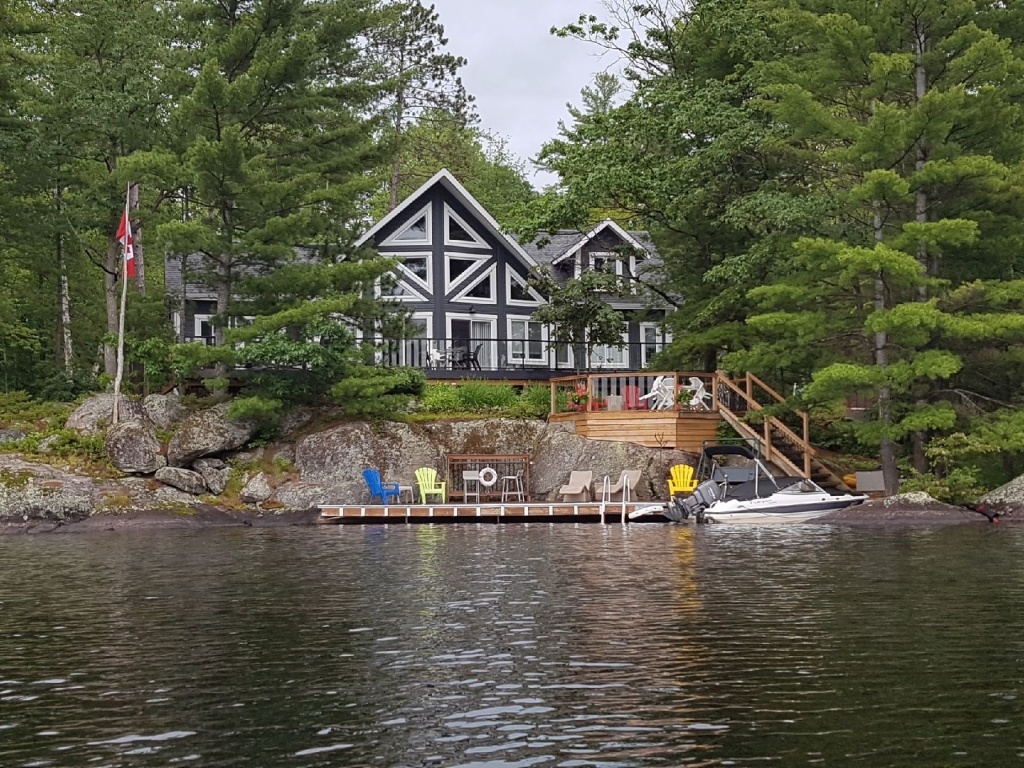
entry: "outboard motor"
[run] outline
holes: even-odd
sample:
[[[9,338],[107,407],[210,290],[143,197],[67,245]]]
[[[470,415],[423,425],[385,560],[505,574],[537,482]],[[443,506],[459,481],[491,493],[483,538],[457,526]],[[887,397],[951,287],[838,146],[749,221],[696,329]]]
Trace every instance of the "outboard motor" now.
[[[719,484],[709,480],[700,484],[689,497],[681,498],[673,498],[670,505],[668,516],[674,521],[679,522],[689,519],[692,515],[697,523],[704,523],[704,511],[712,504],[723,496]]]

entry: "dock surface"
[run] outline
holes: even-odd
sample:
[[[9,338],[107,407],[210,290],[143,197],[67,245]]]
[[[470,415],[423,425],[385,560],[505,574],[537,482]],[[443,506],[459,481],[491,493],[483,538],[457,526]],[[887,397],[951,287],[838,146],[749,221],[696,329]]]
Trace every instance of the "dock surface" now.
[[[502,503],[466,504],[454,503],[418,505],[393,504],[389,505],[320,505],[321,523],[393,523],[435,521],[498,522],[522,522],[533,519],[554,522],[620,522],[625,511],[626,518],[634,510],[661,504],[657,501],[639,501],[635,502],[609,502],[605,504],[598,502],[577,503],[565,502]]]

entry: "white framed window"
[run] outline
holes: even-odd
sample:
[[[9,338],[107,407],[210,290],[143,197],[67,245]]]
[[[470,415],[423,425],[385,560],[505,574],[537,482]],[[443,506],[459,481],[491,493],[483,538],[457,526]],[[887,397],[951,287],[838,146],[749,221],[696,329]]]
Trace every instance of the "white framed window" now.
[[[587,258],[586,264],[584,264],[584,256],[581,250],[576,256],[574,264],[574,276],[578,278],[585,267],[591,271],[603,271],[615,274],[621,277],[623,274],[623,262],[614,252],[591,252]]]
[[[496,333],[497,317],[493,315],[478,315],[474,313],[450,313],[446,316],[448,355],[451,359],[465,361],[469,368],[483,370],[494,369],[494,363],[498,358],[496,352]]]
[[[593,368],[621,368],[628,367],[629,363],[628,338],[628,329],[624,325],[621,336],[623,342],[618,345],[612,345],[606,344],[596,345],[591,348],[589,366]]]
[[[399,226],[393,235],[387,238],[381,245],[423,245],[432,243],[432,237],[431,206],[428,204],[416,213],[409,217],[404,224]]]
[[[539,306],[543,304],[544,300],[537,291],[531,287],[526,279],[513,270],[506,267],[506,300],[509,305],[528,306]]]
[[[639,323],[640,336],[641,368],[648,368],[653,357],[664,349],[672,340],[671,333],[662,330],[660,323],[650,322]]]
[[[198,341],[206,339],[213,339],[215,335],[215,331],[212,325],[212,314],[195,314],[193,317],[193,340]]]
[[[508,352],[510,361],[515,363],[536,364],[542,364],[546,362],[546,341],[547,337],[546,328],[542,323],[524,318],[508,318],[509,335]]]
[[[421,301],[433,294],[433,263],[431,251],[420,251],[408,253],[396,253],[382,252],[381,256],[397,260],[400,262],[392,274],[399,285],[396,293],[387,294],[394,298]]]
[[[462,301],[468,303],[485,304],[492,305],[497,303],[496,284],[496,268],[493,264],[488,268],[484,269],[483,273],[467,281],[464,288],[451,298],[451,301]]]
[[[445,234],[444,245],[479,247],[488,248],[488,245],[465,220],[453,211],[448,204],[444,204],[444,230]]]
[[[486,262],[491,258],[491,254],[463,253],[445,253],[445,294],[450,295],[453,290],[459,290],[460,286],[467,287],[470,281],[475,281],[485,267]]]

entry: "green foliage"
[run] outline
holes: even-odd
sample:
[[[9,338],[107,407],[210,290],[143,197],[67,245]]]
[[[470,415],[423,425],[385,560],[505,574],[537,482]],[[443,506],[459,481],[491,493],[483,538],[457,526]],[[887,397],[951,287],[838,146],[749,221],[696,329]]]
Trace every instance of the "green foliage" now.
[[[31,433],[21,440],[9,443],[5,447],[14,452],[38,455],[53,456],[83,460],[105,465],[107,461],[104,445],[104,439],[102,434],[93,435],[83,434],[75,430],[63,429]],[[45,451],[41,450],[42,441],[53,439],[46,444]]]
[[[956,505],[966,505],[977,501],[987,489],[980,484],[977,470],[969,467],[958,467],[947,475],[921,474],[914,473],[902,480],[900,487],[902,493],[922,491],[941,501]]]
[[[257,396],[235,398],[228,409],[228,416],[235,420],[253,422],[259,425],[277,425],[284,413],[284,405],[280,400],[264,398]]]
[[[64,403],[59,403],[35,400],[27,392],[14,392],[0,393],[0,425],[42,428],[49,424],[63,423],[67,419],[72,407]]]
[[[422,395],[426,380],[424,373],[418,369],[397,367],[388,369],[368,366],[354,366],[348,372],[345,378],[335,384],[331,389],[332,396],[348,415],[375,418],[383,418],[403,412],[414,399]]]
[[[459,388],[455,385],[434,383],[426,385],[420,408],[423,412],[434,413],[457,413],[463,408],[461,399],[458,392]]]

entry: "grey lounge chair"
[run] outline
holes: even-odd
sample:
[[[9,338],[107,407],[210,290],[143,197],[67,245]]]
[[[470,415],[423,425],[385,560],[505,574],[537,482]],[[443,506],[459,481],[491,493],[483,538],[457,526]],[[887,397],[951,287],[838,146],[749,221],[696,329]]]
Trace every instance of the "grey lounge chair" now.
[[[568,482],[559,489],[559,493],[562,497],[564,501],[580,501],[585,502],[591,500],[591,486],[593,478],[593,471],[572,471],[569,478]]]
[[[636,500],[636,489],[639,483],[642,474],[641,470],[623,470],[617,482],[610,488],[608,501],[632,501]]]

